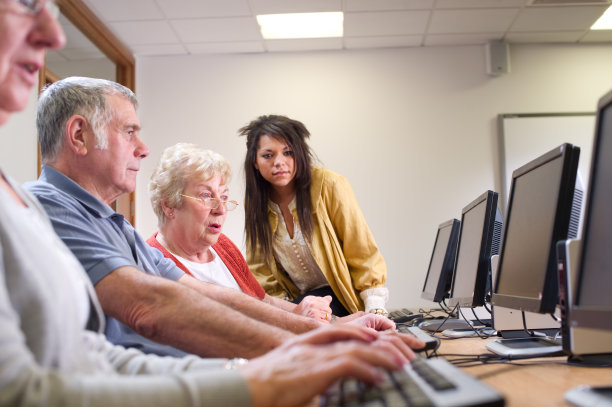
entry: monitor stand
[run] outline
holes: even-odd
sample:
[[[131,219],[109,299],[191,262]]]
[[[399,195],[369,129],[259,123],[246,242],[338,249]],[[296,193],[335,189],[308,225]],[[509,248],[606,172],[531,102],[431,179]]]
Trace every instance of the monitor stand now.
[[[612,366],[612,353],[605,354],[594,354],[576,355],[572,355],[568,356],[568,363],[575,365],[580,365],[586,367],[608,367]]]
[[[521,338],[498,339],[488,343],[486,346],[487,349],[494,353],[509,359],[515,359],[535,357],[540,357],[559,356],[564,354],[561,342],[543,337],[536,337],[526,336]]]

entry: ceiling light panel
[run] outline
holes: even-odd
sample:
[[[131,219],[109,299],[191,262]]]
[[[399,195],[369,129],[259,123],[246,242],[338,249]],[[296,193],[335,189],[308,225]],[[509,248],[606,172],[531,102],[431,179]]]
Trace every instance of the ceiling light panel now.
[[[601,15],[591,27],[591,30],[611,30],[612,28],[612,6],[611,6]]]
[[[265,39],[284,39],[307,38],[330,38],[343,36],[343,21],[344,17],[342,12],[324,12],[322,13],[306,13],[276,14],[258,15],[257,20],[260,26],[262,35]]]

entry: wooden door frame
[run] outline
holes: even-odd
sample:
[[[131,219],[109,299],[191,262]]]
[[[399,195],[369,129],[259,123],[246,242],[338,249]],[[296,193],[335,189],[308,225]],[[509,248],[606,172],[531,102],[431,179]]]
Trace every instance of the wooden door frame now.
[[[104,24],[85,4],[82,0],[55,0],[62,14],[111,60],[116,65],[116,77],[115,81],[135,91],[135,59],[131,52]],[[135,226],[135,193],[133,192],[119,197],[112,205],[115,210],[123,215],[131,224]],[[58,80],[57,76],[45,68],[41,73],[39,79],[42,88],[44,84]],[[41,164],[39,160],[38,171],[40,172]]]

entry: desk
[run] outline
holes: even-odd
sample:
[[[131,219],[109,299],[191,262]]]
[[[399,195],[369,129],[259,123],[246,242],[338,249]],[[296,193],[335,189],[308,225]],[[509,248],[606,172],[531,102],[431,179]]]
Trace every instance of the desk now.
[[[612,385],[612,368],[590,368],[568,365],[566,357],[551,357],[516,361],[511,364],[490,363],[461,368],[466,372],[486,383],[503,395],[506,400],[506,406],[512,407],[539,406],[537,407],[567,405],[564,401],[564,393],[571,388],[582,384],[595,385]],[[485,347],[487,342],[496,339],[464,338],[452,340],[443,340],[437,354],[451,361],[461,357],[456,355],[476,355],[489,352]]]

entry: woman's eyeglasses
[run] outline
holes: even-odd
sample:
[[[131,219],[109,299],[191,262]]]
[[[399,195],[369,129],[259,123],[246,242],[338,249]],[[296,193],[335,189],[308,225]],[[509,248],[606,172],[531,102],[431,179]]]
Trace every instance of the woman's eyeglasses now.
[[[224,201],[220,199],[216,198],[201,198],[183,194],[180,194],[181,196],[193,199],[202,202],[206,208],[211,209],[217,209],[222,204],[224,204],[227,210],[230,211],[236,209],[239,204],[235,201],[230,201],[228,200]]]

